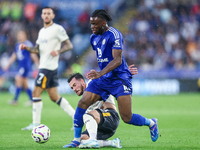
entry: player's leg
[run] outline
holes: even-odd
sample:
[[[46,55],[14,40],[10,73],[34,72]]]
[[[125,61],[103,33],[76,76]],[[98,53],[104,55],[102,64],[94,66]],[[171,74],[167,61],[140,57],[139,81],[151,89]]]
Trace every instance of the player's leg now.
[[[148,126],[150,128],[152,141],[156,141],[158,137],[159,133],[158,132],[157,123],[157,119],[149,119],[142,116],[138,114],[132,114],[132,102],[131,95],[122,95],[117,98],[119,112],[121,117],[124,122],[130,124],[138,126]]]
[[[59,105],[73,120],[74,118],[75,110],[73,108],[65,98],[60,96],[58,93],[57,87],[53,87],[51,88],[47,88],[46,91],[47,91],[49,96],[51,100]]]
[[[23,79],[23,86],[29,98],[29,100],[23,104],[25,105],[23,106],[32,106],[32,92],[30,88],[28,86],[28,79],[29,78],[25,77]]]
[[[85,91],[81,99],[78,103],[78,105],[75,112],[74,119],[74,138],[72,142],[69,144],[62,147],[67,148],[72,147],[76,147],[80,144],[82,128],[84,124],[83,120],[83,116],[87,108],[92,104],[101,98],[101,96],[87,91]]]
[[[18,98],[20,93],[21,93],[23,81],[23,77],[20,75],[18,73],[15,77],[15,83],[16,89],[15,94],[13,100],[10,100],[8,103],[11,105],[17,105]]]
[[[32,94],[33,98],[32,113],[32,118],[33,122],[28,126],[24,128],[21,129],[24,130],[32,130],[35,126],[40,124],[41,122],[41,115],[43,104],[41,97],[41,95],[44,90],[44,89],[38,86],[35,86]]]
[[[98,124],[100,121],[100,117],[99,113],[95,110],[90,111],[89,113],[85,113],[83,116],[83,120],[86,126],[86,128],[89,134],[89,139],[86,140],[79,145],[79,148],[88,148],[97,147],[95,148],[99,147],[99,144],[97,140],[97,130]],[[82,134],[81,137],[83,138]]]
[[[98,145],[95,142],[98,142],[99,146],[102,147],[109,146],[117,148],[122,148],[120,139],[118,138],[117,138],[113,140],[106,140],[109,138],[113,136],[119,124],[119,117],[117,111],[113,109],[95,109],[97,110],[90,111],[89,114],[84,114],[83,119],[87,130],[82,133],[81,138],[82,140],[84,139],[83,143],[82,141],[79,147],[80,148],[85,148],[89,147],[90,148],[92,144]],[[98,131],[97,128],[97,123],[98,125]],[[97,137],[97,141],[96,140]]]
[[[122,148],[121,144],[121,140],[118,138],[116,138],[112,140],[97,140],[101,148],[102,147],[111,147],[118,148]]]

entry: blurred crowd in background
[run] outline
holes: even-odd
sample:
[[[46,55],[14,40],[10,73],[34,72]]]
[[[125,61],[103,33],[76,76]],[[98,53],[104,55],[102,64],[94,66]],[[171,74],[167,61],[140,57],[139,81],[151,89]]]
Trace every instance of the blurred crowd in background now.
[[[147,72],[154,70],[167,70],[168,72],[180,70],[191,71],[200,71],[200,0],[187,0],[183,1],[179,0],[128,0],[120,3],[119,9],[117,14],[113,14],[112,10],[107,6],[104,7],[111,15],[113,19],[112,23],[109,24],[121,31],[124,37],[124,47],[123,52],[128,65],[135,64],[139,70]],[[9,0],[11,1],[1,0],[0,3],[0,72],[5,65],[6,62],[12,53],[16,42],[16,32],[24,28],[28,34],[28,38],[34,45],[37,38],[38,32],[43,26],[41,18],[42,5],[38,3],[32,3],[25,0]],[[82,13],[77,16],[77,22],[72,24],[70,18],[64,18],[59,15],[59,10],[56,6],[54,9],[56,15],[54,22],[63,26],[66,30],[74,46],[74,49],[70,51],[60,55],[59,68],[58,69],[59,76],[66,77],[73,72],[80,72],[84,74],[91,69],[98,68],[95,54],[91,49],[89,39],[91,33],[89,17],[93,11],[87,4]],[[9,71],[15,70],[17,64],[13,64]]]

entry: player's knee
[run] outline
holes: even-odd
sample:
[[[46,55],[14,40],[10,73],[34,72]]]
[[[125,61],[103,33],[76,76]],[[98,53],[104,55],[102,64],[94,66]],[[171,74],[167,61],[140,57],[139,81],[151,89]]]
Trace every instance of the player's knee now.
[[[83,120],[85,124],[88,120],[94,119],[94,116],[92,114],[86,113],[83,115]]]
[[[124,121],[122,122],[129,123],[131,119],[131,117],[125,115],[121,115],[121,119]]]
[[[50,96],[49,96],[51,100],[51,101],[56,102],[59,98],[58,97]]]

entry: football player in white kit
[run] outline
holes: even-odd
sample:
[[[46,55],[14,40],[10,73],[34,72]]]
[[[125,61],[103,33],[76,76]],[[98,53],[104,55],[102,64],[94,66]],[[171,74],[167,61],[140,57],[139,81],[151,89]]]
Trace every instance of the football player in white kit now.
[[[56,103],[73,119],[75,111],[73,108],[65,98],[60,96],[58,93],[57,89],[58,83],[57,71],[59,58],[59,54],[60,54],[67,51],[72,49],[74,47],[73,46],[66,32],[62,26],[57,24],[53,22],[53,20],[55,16],[53,9],[50,7],[43,7],[41,17],[43,20],[44,27],[40,29],[36,43],[36,47],[29,47],[25,44],[21,44],[18,49],[25,49],[30,52],[33,53],[39,54],[40,56],[39,70],[37,76],[35,80],[35,85],[34,89],[32,93],[33,101],[33,107],[32,116],[33,122],[28,126],[24,128],[21,129],[24,130],[32,130],[33,128],[41,123],[41,115],[43,104],[41,96],[42,92],[46,89],[51,100]],[[61,49],[61,47],[62,42],[64,44]]]

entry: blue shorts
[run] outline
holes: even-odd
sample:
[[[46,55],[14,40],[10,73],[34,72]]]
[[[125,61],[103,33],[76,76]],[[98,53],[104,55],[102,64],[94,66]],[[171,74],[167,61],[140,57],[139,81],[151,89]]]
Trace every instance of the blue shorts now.
[[[28,77],[29,72],[29,68],[20,67],[17,74],[25,78]]]
[[[120,96],[127,95],[131,95],[132,93],[132,88],[131,79],[126,79],[126,81],[122,80],[113,80],[113,82],[108,82],[105,80],[101,78],[97,78],[99,79],[94,79],[90,82],[88,84],[87,88],[85,90],[96,94],[101,96],[104,100],[104,101],[108,98],[110,94],[114,96],[116,99]]]

